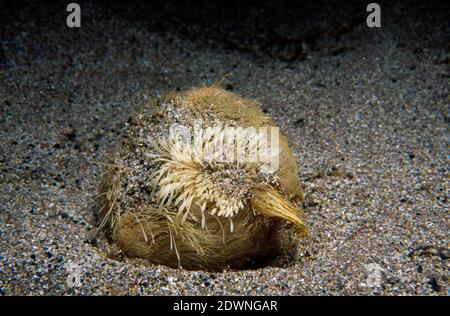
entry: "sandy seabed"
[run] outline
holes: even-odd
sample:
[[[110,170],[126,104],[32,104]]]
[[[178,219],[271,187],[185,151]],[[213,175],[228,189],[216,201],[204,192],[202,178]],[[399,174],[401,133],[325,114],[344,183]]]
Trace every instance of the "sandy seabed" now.
[[[91,5],[83,7],[83,24],[80,30],[67,29],[62,18],[47,21],[31,18],[26,8],[2,22],[2,39],[0,101],[0,169],[0,293],[4,295],[24,294],[41,295],[73,294],[216,295],[419,295],[448,295],[448,150],[449,62],[448,45],[441,42],[450,29],[437,25],[435,13],[423,11],[423,20],[402,16],[402,28],[394,27],[398,17],[386,15],[381,29],[370,29],[362,22],[336,36],[322,36],[313,46],[305,42],[300,58],[287,61],[264,53],[256,54],[259,48],[235,49],[198,40],[191,34],[184,35],[169,29],[155,31],[141,20],[132,21],[118,16],[107,18]],[[124,257],[103,235],[92,238],[96,222],[94,197],[102,167],[95,163],[104,159],[118,141],[127,118],[149,98],[171,89],[183,89],[217,82],[228,74],[223,85],[242,96],[257,99],[289,138],[297,159],[300,177],[306,196],[304,205],[310,232],[308,239],[299,240],[295,251],[266,267],[250,270],[215,273],[174,269]],[[55,17],[50,9],[47,18]]]

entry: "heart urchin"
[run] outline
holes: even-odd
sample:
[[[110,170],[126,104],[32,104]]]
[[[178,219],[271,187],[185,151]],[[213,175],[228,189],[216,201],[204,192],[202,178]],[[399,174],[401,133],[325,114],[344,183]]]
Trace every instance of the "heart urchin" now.
[[[241,268],[278,251],[281,219],[294,223],[296,236],[306,236],[306,229],[302,213],[298,204],[302,197],[298,181],[295,160],[284,136],[279,134],[272,120],[263,113],[256,102],[239,97],[218,87],[205,87],[181,93],[172,93],[147,105],[128,123],[121,148],[107,164],[99,185],[100,224],[128,256],[146,258],[154,263],[193,269],[200,268],[215,270],[227,267]]]

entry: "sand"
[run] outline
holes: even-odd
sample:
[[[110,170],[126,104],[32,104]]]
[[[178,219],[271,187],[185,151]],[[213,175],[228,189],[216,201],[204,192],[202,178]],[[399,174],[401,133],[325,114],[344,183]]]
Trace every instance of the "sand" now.
[[[381,29],[368,29],[364,22],[365,8],[351,21],[337,14],[326,20],[339,26],[323,32],[320,18],[331,9],[313,19],[305,17],[310,29],[290,27],[279,31],[287,40],[273,43],[268,35],[256,40],[250,27],[248,33],[233,35],[226,24],[219,28],[205,28],[205,20],[182,20],[180,25],[171,24],[177,17],[163,18],[164,11],[149,10],[155,15],[150,18],[130,18],[127,13],[82,3],[82,29],[70,29],[65,26],[65,8],[60,5],[11,4],[1,22],[0,87],[0,170],[0,294],[5,295],[415,295],[448,295],[449,242],[448,237],[448,115],[449,103],[448,6],[429,8],[416,4],[410,15],[403,7],[394,7],[384,14]],[[97,206],[94,199],[103,161],[119,142],[121,132],[128,117],[151,97],[169,90],[211,84],[225,77],[224,86],[243,96],[258,99],[289,138],[299,166],[299,176],[306,194],[304,206],[310,231],[309,237],[298,241],[290,254],[266,266],[250,270],[215,273],[182,270],[149,264],[144,260],[127,258],[101,234],[95,236]]]

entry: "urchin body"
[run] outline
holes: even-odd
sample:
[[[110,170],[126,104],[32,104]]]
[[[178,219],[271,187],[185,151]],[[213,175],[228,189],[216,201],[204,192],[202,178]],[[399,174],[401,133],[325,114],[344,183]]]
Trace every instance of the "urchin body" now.
[[[306,236],[306,229],[299,204],[303,196],[298,181],[295,160],[285,137],[281,134],[277,146],[277,169],[267,171],[266,161],[259,159],[249,161],[233,159],[225,161],[222,156],[231,148],[236,148],[241,133],[230,133],[235,128],[246,128],[257,129],[274,127],[273,121],[262,112],[257,102],[241,98],[218,87],[206,87],[179,93],[170,93],[161,99],[152,101],[129,122],[120,150],[110,159],[101,180],[98,199],[100,208],[101,227],[107,227],[112,238],[128,256],[146,258],[153,263],[195,269],[219,270],[227,267],[236,268],[246,267],[262,258],[270,256],[278,251],[280,239],[280,221],[287,220],[294,224],[297,235]],[[183,142],[173,132],[173,126],[181,126],[186,131],[194,131],[199,124],[204,133],[199,142],[192,137],[192,142]],[[218,156],[216,147],[210,156],[202,155],[210,145],[219,143],[231,145]],[[249,149],[255,147],[255,141],[246,139],[243,146]]]

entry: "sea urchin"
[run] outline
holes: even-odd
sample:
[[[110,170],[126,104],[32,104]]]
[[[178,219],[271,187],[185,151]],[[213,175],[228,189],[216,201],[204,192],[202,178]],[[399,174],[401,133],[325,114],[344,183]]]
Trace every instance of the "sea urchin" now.
[[[272,120],[261,111],[257,102],[239,97],[216,86],[193,89],[185,92],[170,93],[161,98],[153,100],[128,122],[121,147],[107,162],[99,184],[100,225],[128,256],[145,258],[154,263],[193,269],[219,270],[227,267],[236,268],[246,267],[262,258],[270,257],[280,246],[280,222],[284,220],[293,223],[295,235],[305,237],[307,230],[299,203],[303,197],[298,181],[295,160],[284,135],[280,135]]]

